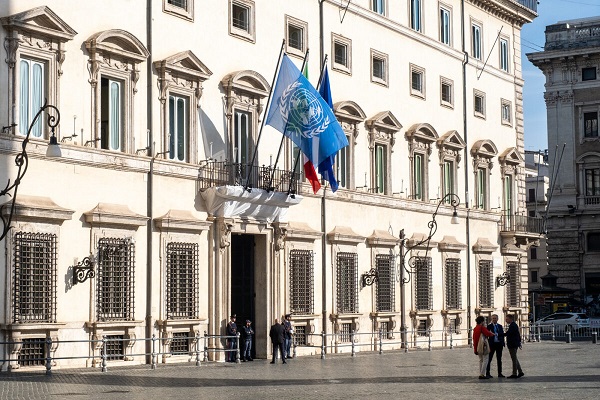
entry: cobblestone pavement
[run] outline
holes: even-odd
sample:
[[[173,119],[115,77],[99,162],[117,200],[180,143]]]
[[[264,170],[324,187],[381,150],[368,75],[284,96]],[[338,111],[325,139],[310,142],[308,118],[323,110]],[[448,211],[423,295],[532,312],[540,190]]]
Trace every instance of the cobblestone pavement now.
[[[415,350],[409,352],[359,353],[353,358],[349,354],[329,355],[325,360],[312,356],[289,360],[287,364],[270,365],[267,359],[239,364],[209,363],[196,367],[193,363],[160,365],[153,371],[147,365],[131,367],[111,367],[104,373],[96,369],[54,369],[50,375],[45,375],[44,371],[0,373],[0,399],[158,399],[221,399],[244,398],[256,400],[263,399],[396,399],[496,398],[509,399],[596,399],[600,398],[600,346],[587,342],[566,343],[562,342],[525,343],[519,354],[525,376],[520,379],[477,379],[478,359],[469,348],[440,349],[431,351]],[[510,356],[506,350],[503,355],[505,376],[511,373]],[[491,373],[496,376],[495,361]]]

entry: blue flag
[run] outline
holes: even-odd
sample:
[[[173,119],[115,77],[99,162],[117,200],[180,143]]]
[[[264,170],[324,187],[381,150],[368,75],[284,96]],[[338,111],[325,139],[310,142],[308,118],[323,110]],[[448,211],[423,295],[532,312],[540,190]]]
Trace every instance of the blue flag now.
[[[318,166],[318,172],[321,174],[322,178],[328,181],[330,185],[332,192],[335,192],[339,186],[334,174],[333,167],[335,160],[335,152],[322,161]],[[319,88],[319,93],[324,100],[325,100],[333,112],[333,105],[328,74],[327,66],[325,66],[322,79]]]
[[[330,156],[335,155],[339,149],[348,145],[348,141],[331,108],[288,57],[284,54],[279,72],[266,122],[292,140],[314,165],[318,165]]]

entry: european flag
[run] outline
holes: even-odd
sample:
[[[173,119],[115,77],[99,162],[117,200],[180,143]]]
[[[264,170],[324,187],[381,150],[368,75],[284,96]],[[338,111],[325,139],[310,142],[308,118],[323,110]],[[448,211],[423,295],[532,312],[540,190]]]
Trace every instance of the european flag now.
[[[336,154],[339,149],[348,145],[348,141],[331,108],[288,57],[284,53],[266,122],[292,140],[311,161],[314,165],[318,165],[329,157]]]
[[[321,174],[322,178],[328,181],[330,185],[332,192],[335,192],[339,186],[334,174],[333,167],[335,160],[335,154],[332,154],[322,161],[318,166],[318,172]],[[325,66],[322,79],[319,88],[319,93],[323,99],[324,99],[333,112],[333,105],[328,74],[327,66]]]

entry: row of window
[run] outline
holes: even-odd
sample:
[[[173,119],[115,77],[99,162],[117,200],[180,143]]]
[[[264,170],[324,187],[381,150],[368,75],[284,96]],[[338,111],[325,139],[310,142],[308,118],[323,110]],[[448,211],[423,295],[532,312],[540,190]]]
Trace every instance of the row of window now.
[[[314,285],[313,252],[305,250],[290,250],[290,306],[293,314],[312,314],[314,310]],[[359,292],[358,253],[340,252],[336,256],[336,310],[339,314],[359,312],[358,296]],[[375,260],[375,268],[377,272],[375,307],[377,312],[395,312],[395,281],[396,283],[394,255],[378,254]],[[432,257],[417,257],[415,261],[415,271],[413,280],[415,307],[417,311],[433,310]],[[461,261],[457,258],[447,258],[444,265],[445,309],[457,310],[462,308],[462,296]],[[480,260],[478,267],[478,303],[480,308],[494,308],[493,296],[494,290],[492,260]],[[507,306],[519,306],[520,286],[520,279],[511,279],[507,289]],[[510,276],[519,277],[519,263],[507,262],[507,271]]]

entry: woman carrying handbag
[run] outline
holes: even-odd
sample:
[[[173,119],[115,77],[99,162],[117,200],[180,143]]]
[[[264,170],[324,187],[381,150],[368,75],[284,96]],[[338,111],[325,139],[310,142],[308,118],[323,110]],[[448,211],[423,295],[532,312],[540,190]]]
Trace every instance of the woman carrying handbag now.
[[[488,330],[485,326],[485,320],[483,316],[478,316],[475,321],[476,325],[473,332],[474,350],[475,355],[478,355],[479,359],[479,379],[487,379],[486,374],[487,365],[489,360],[489,344],[487,338],[495,336],[495,334]]]

